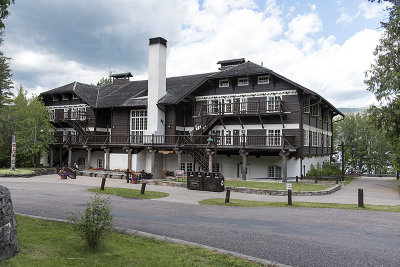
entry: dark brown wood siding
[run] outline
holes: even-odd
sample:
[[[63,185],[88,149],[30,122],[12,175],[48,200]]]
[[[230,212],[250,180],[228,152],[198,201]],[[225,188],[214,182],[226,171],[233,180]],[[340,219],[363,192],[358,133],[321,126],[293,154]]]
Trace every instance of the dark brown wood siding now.
[[[176,135],[176,119],[175,106],[171,105],[167,105],[165,111],[165,122],[166,120],[165,129],[165,134],[168,135]]]
[[[130,127],[130,121],[129,123],[130,115],[130,110],[126,108],[119,108],[117,109],[113,109],[112,112],[112,121],[111,119],[112,125],[112,134],[115,135],[129,135]]]

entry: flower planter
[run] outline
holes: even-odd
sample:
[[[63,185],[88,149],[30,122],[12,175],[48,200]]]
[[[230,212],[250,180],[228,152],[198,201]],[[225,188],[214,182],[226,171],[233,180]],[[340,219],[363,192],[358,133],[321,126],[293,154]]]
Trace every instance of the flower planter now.
[[[67,175],[60,175],[61,179],[67,179]]]
[[[136,179],[132,179],[132,184],[136,184],[137,182],[137,180]]]

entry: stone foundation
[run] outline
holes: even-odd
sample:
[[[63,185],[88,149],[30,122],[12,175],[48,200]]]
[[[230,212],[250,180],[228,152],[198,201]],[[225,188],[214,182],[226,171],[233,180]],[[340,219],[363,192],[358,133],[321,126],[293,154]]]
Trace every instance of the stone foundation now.
[[[12,257],[18,253],[17,228],[17,224],[13,210],[13,207],[10,193],[8,188],[4,187],[0,185],[0,262],[8,258]]]

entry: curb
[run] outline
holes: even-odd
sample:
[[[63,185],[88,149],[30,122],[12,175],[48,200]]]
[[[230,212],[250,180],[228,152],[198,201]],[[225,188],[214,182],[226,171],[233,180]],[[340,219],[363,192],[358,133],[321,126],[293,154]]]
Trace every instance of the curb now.
[[[289,265],[281,264],[279,263],[263,259],[242,254],[213,247],[208,246],[193,242],[182,240],[161,235],[158,235],[141,231],[129,229],[118,227],[114,227],[114,230],[117,232],[134,236],[149,238],[154,240],[161,241],[183,245],[193,246],[206,249],[212,251],[223,254],[231,255],[232,256],[264,265],[268,266],[285,267],[292,267]],[[40,216],[30,215],[19,213],[14,213],[16,214],[33,218],[40,219],[48,221],[71,223],[70,221],[62,219],[51,218],[47,217]]]

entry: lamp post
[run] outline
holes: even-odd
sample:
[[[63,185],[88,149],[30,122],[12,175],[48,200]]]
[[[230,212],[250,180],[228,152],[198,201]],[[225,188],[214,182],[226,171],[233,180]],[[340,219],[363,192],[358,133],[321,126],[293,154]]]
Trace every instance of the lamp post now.
[[[211,144],[214,144],[214,151],[213,155],[214,159],[214,164],[216,164],[217,148],[217,141],[216,139],[217,137],[215,133],[214,138],[214,140],[210,134],[209,138],[207,140],[207,145],[209,150],[211,150]]]

